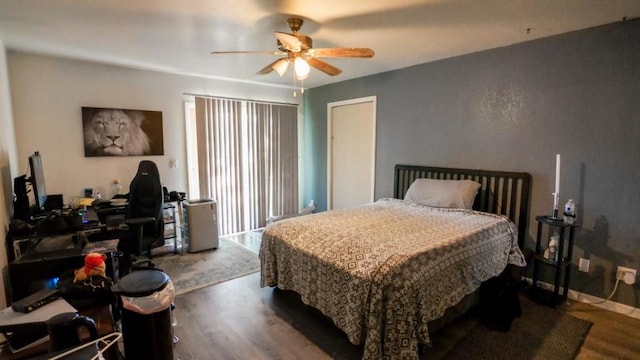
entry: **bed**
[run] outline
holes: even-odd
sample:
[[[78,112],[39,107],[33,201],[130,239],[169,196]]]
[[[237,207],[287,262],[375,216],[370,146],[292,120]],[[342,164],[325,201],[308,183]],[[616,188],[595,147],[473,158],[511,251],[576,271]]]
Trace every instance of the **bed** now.
[[[418,344],[429,344],[429,325],[442,318],[445,313],[477,290],[482,282],[501,273],[508,265],[525,266],[521,249],[528,224],[531,176],[527,173],[396,165],[394,171],[394,197],[348,209],[334,210],[286,220],[268,226],[264,231],[260,251],[262,287],[273,286],[297,292],[304,303],[314,307],[330,318],[354,344],[364,343],[363,359],[418,358]],[[449,192],[441,190],[452,186],[461,187],[463,183],[465,192],[451,192],[456,196],[438,196]]]

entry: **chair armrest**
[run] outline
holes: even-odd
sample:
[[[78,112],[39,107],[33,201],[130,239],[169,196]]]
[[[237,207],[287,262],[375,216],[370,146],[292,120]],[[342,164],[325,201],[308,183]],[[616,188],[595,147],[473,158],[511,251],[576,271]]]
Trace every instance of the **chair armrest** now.
[[[156,218],[152,217],[139,217],[137,218],[133,218],[125,219],[122,223],[132,226],[137,226],[152,223],[156,221]]]

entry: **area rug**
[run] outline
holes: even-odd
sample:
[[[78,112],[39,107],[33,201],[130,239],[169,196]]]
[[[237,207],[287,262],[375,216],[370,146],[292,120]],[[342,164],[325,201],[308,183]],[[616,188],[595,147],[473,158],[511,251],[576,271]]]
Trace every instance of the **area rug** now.
[[[509,332],[500,332],[491,330],[479,323],[455,348],[446,354],[445,359],[449,360],[460,359],[491,360],[527,360],[534,359],[573,360],[578,353],[592,325],[591,322],[573,317],[553,308],[541,306],[526,298],[521,298],[523,314],[513,322]]]
[[[259,271],[260,265],[258,254],[230,240],[221,237],[218,249],[179,255],[168,255],[152,258],[156,268],[160,269],[168,275],[173,283],[176,290],[176,295],[182,294],[253,273]]]

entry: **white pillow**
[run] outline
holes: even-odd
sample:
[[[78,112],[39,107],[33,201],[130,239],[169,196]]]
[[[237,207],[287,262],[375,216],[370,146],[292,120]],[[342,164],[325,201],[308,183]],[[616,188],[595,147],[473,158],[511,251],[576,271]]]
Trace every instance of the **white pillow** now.
[[[446,180],[419,178],[412,183],[405,196],[404,200],[414,203],[432,206],[454,208],[472,209],[475,197],[481,184],[471,180]]]

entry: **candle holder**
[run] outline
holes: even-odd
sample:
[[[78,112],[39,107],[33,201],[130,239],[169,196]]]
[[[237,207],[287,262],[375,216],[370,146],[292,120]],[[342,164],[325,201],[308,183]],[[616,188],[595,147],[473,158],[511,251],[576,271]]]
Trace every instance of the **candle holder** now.
[[[552,194],[554,198],[552,215],[553,219],[558,219],[558,202],[559,198],[560,180],[560,154],[556,154],[556,163],[555,184],[554,193],[552,193]]]

